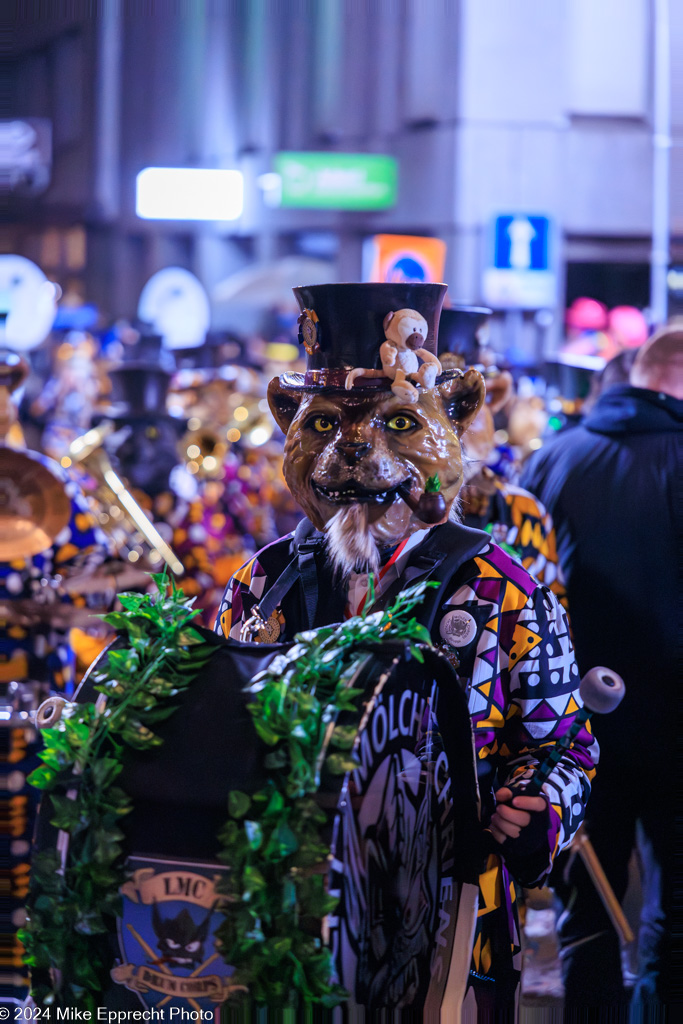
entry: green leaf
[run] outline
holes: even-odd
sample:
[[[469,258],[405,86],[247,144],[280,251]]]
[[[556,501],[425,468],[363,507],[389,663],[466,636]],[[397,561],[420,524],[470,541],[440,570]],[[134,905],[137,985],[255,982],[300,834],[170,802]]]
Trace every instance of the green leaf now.
[[[331,774],[336,775],[343,774],[347,772],[355,771],[359,767],[359,762],[345,754],[330,754],[325,761],[325,767]]]
[[[36,788],[43,789],[48,788],[55,778],[56,774],[54,770],[45,765],[41,765],[34,770],[28,777],[27,781]]]
[[[75,800],[53,793],[50,798],[52,806],[53,812],[50,818],[50,823],[56,827],[65,831],[69,832],[78,824],[80,817],[80,809],[79,805]]]
[[[230,815],[234,818],[243,818],[251,806],[251,800],[249,796],[241,791],[234,790],[229,793],[228,800],[228,807]]]

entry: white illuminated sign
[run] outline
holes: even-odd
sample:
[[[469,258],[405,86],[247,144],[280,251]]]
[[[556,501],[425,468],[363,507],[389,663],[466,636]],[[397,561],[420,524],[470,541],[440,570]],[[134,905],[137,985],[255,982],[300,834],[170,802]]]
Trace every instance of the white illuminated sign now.
[[[144,219],[189,220],[207,220],[214,221],[235,220],[241,216],[243,205],[243,177],[240,171],[210,169],[149,167],[139,173],[136,180],[136,214]]]

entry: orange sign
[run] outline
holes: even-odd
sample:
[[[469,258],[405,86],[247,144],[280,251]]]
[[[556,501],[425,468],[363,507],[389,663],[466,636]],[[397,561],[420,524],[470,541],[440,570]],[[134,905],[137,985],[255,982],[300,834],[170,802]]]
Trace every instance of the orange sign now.
[[[421,236],[378,234],[367,239],[364,244],[363,253],[363,279],[372,282],[415,282],[438,283],[443,281],[446,255],[446,243],[437,238]]]

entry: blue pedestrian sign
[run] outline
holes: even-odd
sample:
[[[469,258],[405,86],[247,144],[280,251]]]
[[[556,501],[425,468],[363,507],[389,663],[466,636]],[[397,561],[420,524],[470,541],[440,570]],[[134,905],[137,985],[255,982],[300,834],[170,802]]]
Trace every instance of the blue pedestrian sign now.
[[[483,298],[487,304],[500,309],[537,309],[555,305],[556,294],[556,276],[553,264],[552,223],[549,217],[533,214],[516,213],[498,215],[493,221],[490,234],[489,253],[483,281]]]

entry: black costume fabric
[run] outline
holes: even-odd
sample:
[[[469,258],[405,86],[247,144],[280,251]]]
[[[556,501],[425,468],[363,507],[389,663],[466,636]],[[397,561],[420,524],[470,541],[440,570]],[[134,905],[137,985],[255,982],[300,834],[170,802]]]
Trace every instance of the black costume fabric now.
[[[674,1004],[681,997],[674,992],[671,956],[673,877],[673,757],[680,660],[677,551],[682,533],[681,457],[683,434],[683,401],[660,393],[619,384],[604,393],[584,422],[542,449],[529,463],[521,483],[541,499],[554,520],[560,564],[565,576],[578,665],[582,672],[601,663],[623,675],[627,696],[614,714],[594,720],[594,730],[601,747],[601,766],[587,810],[586,828],[619,900],[626,890],[628,863],[639,828],[644,900],[639,941],[639,971],[633,998],[633,1008]],[[567,871],[566,911],[560,922],[567,1005],[580,1007],[625,1002],[618,939],[578,859]]]

